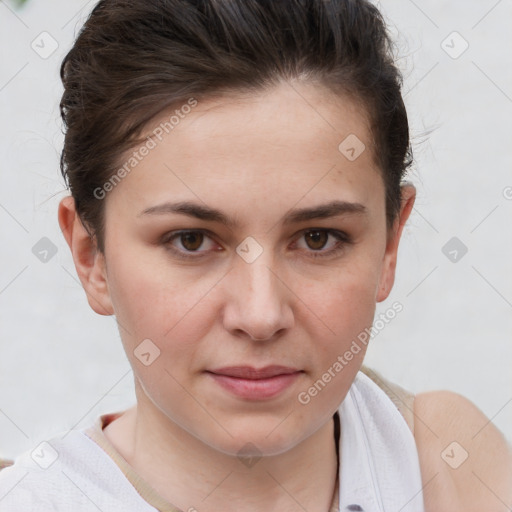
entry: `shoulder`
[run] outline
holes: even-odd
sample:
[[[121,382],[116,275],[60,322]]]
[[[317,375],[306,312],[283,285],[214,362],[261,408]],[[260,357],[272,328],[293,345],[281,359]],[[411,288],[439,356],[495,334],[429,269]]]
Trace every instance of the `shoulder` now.
[[[512,507],[512,448],[503,435],[483,413],[471,401],[459,394],[448,391],[432,391],[416,395],[414,406],[414,435],[417,446],[423,482],[426,512],[468,512],[484,510],[488,512],[509,512]]]
[[[0,508],[1,512],[42,511],[66,512],[70,510],[91,510],[91,501],[101,506],[101,510],[112,512],[129,510],[135,512],[149,511],[150,507],[113,459],[92,439],[81,430],[69,430],[65,436],[59,435],[41,443],[36,447],[26,451],[15,458],[14,463],[0,471]]]

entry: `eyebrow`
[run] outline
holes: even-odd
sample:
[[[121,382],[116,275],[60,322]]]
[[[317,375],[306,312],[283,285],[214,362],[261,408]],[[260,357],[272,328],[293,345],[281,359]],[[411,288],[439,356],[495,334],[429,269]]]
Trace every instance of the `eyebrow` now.
[[[147,215],[180,214],[206,221],[217,222],[231,229],[238,227],[239,223],[235,220],[230,218],[220,210],[196,203],[188,201],[174,203],[168,202],[147,208],[138,214],[137,217]],[[321,205],[305,208],[297,209],[293,209],[287,212],[283,218],[283,224],[287,225],[311,220],[322,219],[348,214],[367,214],[367,209],[363,204],[344,201],[336,200]]]

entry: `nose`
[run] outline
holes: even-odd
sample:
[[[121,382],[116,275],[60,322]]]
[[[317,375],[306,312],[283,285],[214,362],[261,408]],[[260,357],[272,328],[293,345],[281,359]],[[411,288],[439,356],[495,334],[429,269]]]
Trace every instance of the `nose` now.
[[[292,308],[293,295],[284,279],[278,270],[271,268],[272,262],[263,253],[255,262],[248,263],[241,259],[235,263],[235,268],[227,275],[231,277],[227,286],[227,298],[223,316],[224,328],[236,336],[249,338],[254,341],[262,341],[275,339],[293,326],[294,318]]]

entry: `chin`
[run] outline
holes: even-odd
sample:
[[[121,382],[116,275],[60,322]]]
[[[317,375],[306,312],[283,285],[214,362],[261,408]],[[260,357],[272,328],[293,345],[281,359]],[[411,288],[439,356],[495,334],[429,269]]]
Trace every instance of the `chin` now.
[[[270,441],[263,435],[259,437],[245,435],[234,438],[227,442],[211,443],[210,446],[216,450],[227,455],[238,458],[243,462],[245,458],[253,458],[277,456],[287,452],[295,447],[299,443],[290,442],[290,440],[284,441]]]
[[[214,449],[229,456],[244,457],[255,457],[280,455],[292,449],[309,436],[308,429],[292,423],[285,424],[284,417],[268,419],[263,418],[259,421],[253,417],[243,421],[224,422],[220,424],[226,425],[226,429],[229,433],[222,429],[216,429],[215,433],[209,430],[201,440]],[[314,429],[310,428],[312,434]],[[212,437],[212,433],[217,434]]]

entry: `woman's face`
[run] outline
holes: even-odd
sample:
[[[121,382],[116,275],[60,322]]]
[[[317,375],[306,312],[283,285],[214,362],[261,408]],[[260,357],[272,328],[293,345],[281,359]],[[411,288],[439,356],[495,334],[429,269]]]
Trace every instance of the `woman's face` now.
[[[106,196],[105,250],[107,291],[103,301],[118,320],[123,343],[135,374],[140,407],[155,409],[171,429],[183,430],[217,450],[234,455],[249,442],[261,453],[278,454],[293,447],[326,424],[342,401],[363,361],[366,345],[358,341],[359,352],[352,343],[372,324],[376,302],[384,299],[392,286],[396,248],[387,240],[384,183],[372,156],[373,148],[364,111],[350,99],[334,98],[317,86],[284,83],[263,94],[201,101],[191,108],[177,108],[180,119],[146,144],[147,150],[138,151],[140,160]],[[153,123],[148,134],[176,113],[172,110]],[[343,355],[352,352],[350,361]]]

